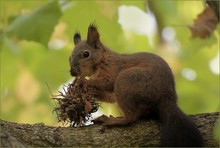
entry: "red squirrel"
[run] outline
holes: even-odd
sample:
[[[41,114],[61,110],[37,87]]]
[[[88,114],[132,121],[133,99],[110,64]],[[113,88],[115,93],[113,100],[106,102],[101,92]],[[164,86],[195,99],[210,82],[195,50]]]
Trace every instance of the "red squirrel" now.
[[[160,57],[152,53],[142,52],[131,54],[120,54],[111,50],[101,42],[99,33],[95,24],[90,24],[88,28],[87,39],[82,41],[79,33],[75,33],[74,38],[75,47],[70,57],[70,73],[72,76],[91,77],[85,82],[88,87],[92,87],[95,91],[94,94],[98,101],[108,102],[111,103],[116,102],[123,113],[124,117],[116,117],[103,115],[94,120],[95,123],[100,123],[106,126],[127,125],[136,121],[141,118],[146,118],[153,115],[159,118],[162,124],[161,146],[202,146],[203,142],[201,134],[189,117],[184,114],[177,105],[177,96],[175,88],[174,76],[168,64]]]

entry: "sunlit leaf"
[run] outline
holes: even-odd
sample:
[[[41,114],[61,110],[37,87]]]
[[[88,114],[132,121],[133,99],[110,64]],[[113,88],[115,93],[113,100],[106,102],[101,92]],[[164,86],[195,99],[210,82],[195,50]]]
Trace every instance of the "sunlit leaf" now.
[[[13,22],[8,28],[7,30],[7,34],[12,37],[12,36],[17,38],[19,39],[30,40],[34,41],[39,42],[47,46],[49,40],[52,32],[53,32],[54,28],[62,14],[60,8],[60,7],[57,1],[52,1],[41,7],[33,11],[32,13],[28,14],[24,14],[16,18]]]

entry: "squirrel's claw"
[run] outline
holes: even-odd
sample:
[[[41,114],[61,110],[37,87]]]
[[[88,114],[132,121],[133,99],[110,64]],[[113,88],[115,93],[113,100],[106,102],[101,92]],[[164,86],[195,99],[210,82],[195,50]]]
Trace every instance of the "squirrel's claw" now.
[[[93,120],[91,121],[95,124],[101,124],[102,126],[100,130],[99,131],[100,133],[104,133],[107,127],[108,126],[104,125],[106,121],[107,123],[107,121],[109,118],[109,117],[105,115],[102,115]]]
[[[109,118],[109,117],[105,115],[101,115],[101,116],[91,121],[95,124],[102,124],[106,122]]]

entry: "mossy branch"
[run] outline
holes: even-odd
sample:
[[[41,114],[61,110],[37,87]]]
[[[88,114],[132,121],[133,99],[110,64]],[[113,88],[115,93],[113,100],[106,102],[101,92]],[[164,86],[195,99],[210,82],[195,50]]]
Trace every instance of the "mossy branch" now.
[[[0,120],[1,130],[1,145],[11,147],[49,147],[80,147],[84,146],[115,147],[130,147],[139,146],[137,147],[159,146],[160,136],[160,123],[156,121],[151,120],[145,121],[139,121],[129,126],[123,127],[119,127],[107,128],[105,132],[101,134],[99,131],[101,127],[100,125],[92,125],[84,127],[77,128],[63,127],[54,127],[45,125],[42,123],[32,125],[28,124],[19,124],[2,120]],[[207,147],[219,147],[219,143],[216,142],[213,138],[213,128],[216,122],[219,117],[219,113],[207,113],[203,114],[199,114],[191,116],[194,121],[201,132],[203,136],[205,145]]]

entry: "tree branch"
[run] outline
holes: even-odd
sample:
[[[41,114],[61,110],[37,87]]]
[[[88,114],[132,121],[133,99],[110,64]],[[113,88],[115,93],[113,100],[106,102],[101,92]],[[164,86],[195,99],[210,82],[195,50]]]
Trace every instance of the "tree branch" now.
[[[106,129],[105,133],[99,133],[101,126],[99,125],[92,125],[84,127],[77,128],[63,127],[57,127],[47,126],[42,123],[32,125],[26,124],[19,124],[2,120],[0,120],[1,130],[1,142],[2,146],[15,147],[25,147],[29,146],[36,147],[80,147],[84,146],[115,147],[130,147],[137,146],[141,147],[154,146],[159,146],[160,136],[160,123],[156,121],[151,120],[145,121],[139,121],[129,126],[123,127],[115,127]],[[205,145],[207,147],[216,147],[220,145],[213,139],[213,128],[219,116],[219,113],[207,113],[205,114],[200,114],[191,116],[194,121],[197,125],[203,136]]]

